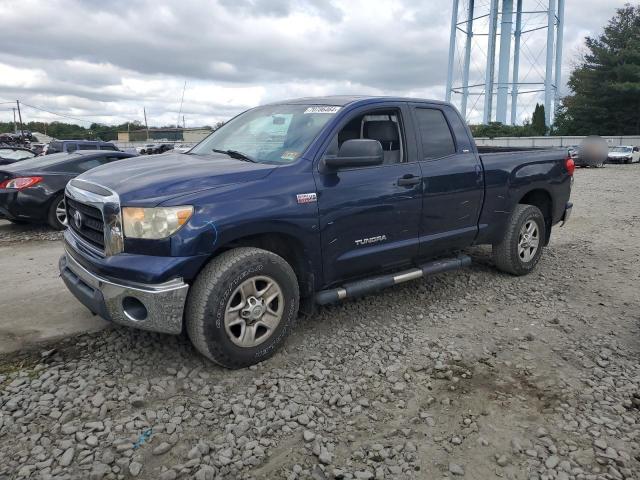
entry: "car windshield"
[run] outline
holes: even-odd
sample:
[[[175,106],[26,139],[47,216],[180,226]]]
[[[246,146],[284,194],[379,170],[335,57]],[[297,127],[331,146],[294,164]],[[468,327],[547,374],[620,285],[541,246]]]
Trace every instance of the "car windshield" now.
[[[35,153],[25,150],[14,149],[0,148],[0,158],[12,160],[20,160],[34,157]]]
[[[292,163],[302,154],[324,126],[339,110],[340,106],[314,105],[295,105],[281,104],[255,108],[240,115],[219,128],[191,150],[188,154],[205,155],[214,152],[228,152],[234,158],[262,163],[283,164]]]
[[[620,146],[622,147],[614,147],[610,150],[613,152],[622,153],[627,153],[632,151],[632,147],[624,147]]]

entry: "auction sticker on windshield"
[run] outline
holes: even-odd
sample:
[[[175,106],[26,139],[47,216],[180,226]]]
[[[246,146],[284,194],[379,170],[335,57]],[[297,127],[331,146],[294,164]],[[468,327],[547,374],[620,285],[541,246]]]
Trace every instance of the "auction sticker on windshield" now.
[[[338,112],[341,107],[337,106],[315,106],[311,107],[308,107],[304,112],[304,114],[315,114],[319,113],[334,114]]]
[[[294,160],[299,156],[299,152],[295,151],[286,151],[281,155],[281,159],[288,160]]]

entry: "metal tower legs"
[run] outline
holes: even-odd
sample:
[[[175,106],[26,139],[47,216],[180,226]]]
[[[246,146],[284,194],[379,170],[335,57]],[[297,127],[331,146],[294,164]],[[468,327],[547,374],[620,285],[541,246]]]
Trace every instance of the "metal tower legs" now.
[[[463,93],[462,91],[461,111],[462,115],[465,120],[467,119],[467,106],[469,94],[469,75],[471,52],[473,33],[474,0],[468,0],[468,7],[466,29],[466,36],[464,57],[463,74],[462,85]]]
[[[483,122],[485,125],[492,121],[492,111],[495,67],[495,54],[496,40],[497,22],[498,0],[491,0],[489,19],[489,30],[488,39],[487,60],[485,80],[485,100]]]
[[[466,0],[460,8],[461,0],[452,0],[451,32],[447,74],[446,99],[451,102],[453,93],[461,94],[460,110],[466,120],[469,98],[473,96],[484,97],[484,110],[482,120],[485,124],[495,121],[505,124],[509,121],[515,125],[518,120],[518,100],[521,95],[544,91],[545,123],[551,125],[559,104],[560,85],[562,80],[561,74],[565,0],[548,0],[548,7],[542,11],[529,11],[526,0],[489,0],[480,7],[481,12],[476,12],[477,0]],[[523,37],[530,38],[531,33],[546,28],[546,52],[544,73],[533,79],[529,79],[530,67],[525,79],[520,79],[520,56]],[[484,83],[476,77],[470,86],[470,66],[473,36],[478,34],[487,36],[486,69],[479,74],[484,76]],[[455,71],[456,41],[458,29],[465,34],[463,61],[460,72]],[[547,14],[546,25],[524,28],[530,15]],[[542,34],[535,39],[536,45],[543,47]],[[496,60],[497,38],[500,34],[499,55]],[[461,75],[461,85],[454,78],[457,74]],[[510,116],[508,116],[509,99],[511,103]],[[465,20],[458,21],[459,12]],[[515,28],[512,28],[515,8]],[[529,56],[525,54],[525,59],[533,62]],[[501,23],[498,30],[498,15]],[[512,36],[514,44],[512,53]],[[461,8],[467,11],[460,12]]]
[[[552,83],[553,77],[553,72],[554,32],[555,4],[555,0],[549,0],[548,9],[547,41],[546,46],[546,59],[545,82],[545,97],[544,101],[546,121],[546,126],[549,127],[552,122],[552,111],[553,89]]]
[[[496,121],[506,125],[509,81],[511,44],[511,36],[513,16],[513,0],[502,0],[502,8],[500,36],[500,43],[497,92],[496,115]]]
[[[450,42],[447,74],[446,97],[447,102],[451,102],[451,97],[453,85],[453,77],[454,61],[456,49],[456,38],[457,26],[458,8],[459,0],[453,0],[453,6],[451,22]]]
[[[564,17],[564,6],[565,0],[558,0],[558,11],[556,37],[555,68],[555,87],[554,110],[554,118],[559,106],[560,100],[560,87],[562,79],[561,72],[562,63],[563,43]]]
[[[514,51],[512,83],[511,102],[511,124],[515,125],[517,121],[517,109],[518,91],[519,73],[520,51],[522,28],[522,0],[517,0],[516,13],[516,19],[514,35]]]

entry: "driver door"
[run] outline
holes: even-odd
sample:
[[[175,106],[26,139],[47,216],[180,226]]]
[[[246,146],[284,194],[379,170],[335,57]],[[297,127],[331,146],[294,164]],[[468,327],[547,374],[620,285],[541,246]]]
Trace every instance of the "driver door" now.
[[[341,143],[351,138],[372,138],[381,142],[385,155],[385,162],[381,165],[345,168],[335,171],[324,171],[320,168],[315,170],[325,284],[341,282],[347,279],[410,263],[418,253],[418,236],[422,206],[421,175],[415,144],[407,142],[405,132],[409,119],[404,106],[399,104],[389,104],[372,110],[358,110],[345,120],[334,134],[333,140],[325,155],[335,155]]]

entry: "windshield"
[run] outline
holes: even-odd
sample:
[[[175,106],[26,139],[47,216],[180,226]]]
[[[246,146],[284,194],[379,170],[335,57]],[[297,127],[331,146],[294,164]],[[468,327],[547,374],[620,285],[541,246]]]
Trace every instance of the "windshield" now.
[[[0,158],[12,160],[18,160],[35,157],[35,153],[25,150],[17,150],[4,148],[0,148]]]
[[[339,111],[340,107],[336,106],[308,105],[289,105],[283,104],[260,107],[248,111],[235,118],[214,132],[191,150],[189,154],[201,155],[219,151],[235,153],[234,158],[238,158],[238,152],[252,160],[261,163],[285,164],[294,162],[305,150],[327,122]]]
[[[632,151],[632,147],[614,147],[610,150],[613,152],[623,153],[627,153]]]

